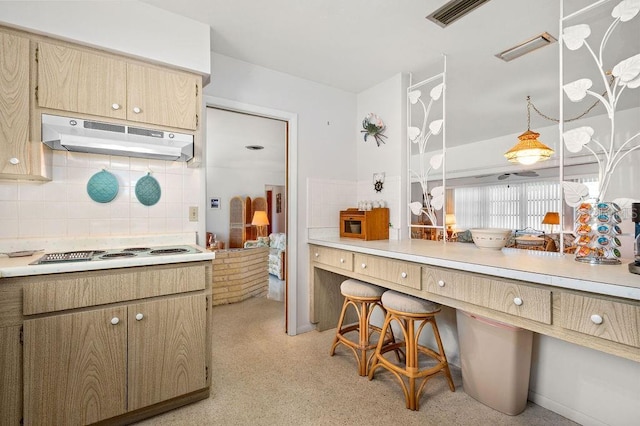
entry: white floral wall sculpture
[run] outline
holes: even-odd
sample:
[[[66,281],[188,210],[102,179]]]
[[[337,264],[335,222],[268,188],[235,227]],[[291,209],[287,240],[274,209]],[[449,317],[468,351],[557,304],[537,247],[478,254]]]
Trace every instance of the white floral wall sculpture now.
[[[611,12],[612,20],[600,40],[593,40],[591,25],[585,24],[574,25],[563,28],[562,38],[567,49],[573,51],[584,50],[590,55],[603,83],[605,92],[591,90],[594,83],[590,78],[581,78],[563,85],[563,90],[567,98],[572,102],[580,102],[587,98],[596,98],[605,108],[610,124],[608,129],[595,129],[589,126],[583,126],[567,130],[562,127],[562,136],[566,149],[573,154],[585,150],[590,152],[597,161],[599,173],[599,185],[598,194],[590,194],[587,185],[567,181],[563,182],[565,201],[569,206],[579,208],[575,231],[578,235],[576,241],[579,247],[576,253],[576,260],[592,263],[619,263],[620,252],[617,248],[620,244],[617,236],[620,232],[619,224],[621,210],[627,209],[634,200],[627,198],[619,198],[610,203],[604,202],[614,170],[627,155],[640,147],[640,123],[636,129],[616,129],[615,124],[616,109],[623,96],[633,96],[640,100],[640,51],[613,65],[605,63],[605,51],[610,37],[618,27],[638,18],[640,10],[640,0],[624,0],[617,3]],[[601,1],[582,9],[587,10]],[[622,134],[626,140],[619,140]]]
[[[434,143],[432,139],[438,138],[444,153],[444,104],[445,86],[443,73],[409,87],[407,93],[409,108],[409,124],[407,133],[410,153],[416,151],[413,147],[417,147],[417,157],[417,161],[411,162],[409,173],[409,182],[418,182],[422,190],[422,200],[411,200],[409,205],[411,212],[421,220],[424,215],[427,220],[427,224],[417,227],[439,228],[436,212],[444,207],[445,194],[443,185],[429,189],[429,174],[435,170],[443,170],[443,161],[444,157],[443,153],[433,154],[427,159],[427,147],[433,148]],[[411,122],[416,116],[421,116],[422,122],[418,127]],[[411,105],[420,105],[419,113],[411,114]],[[429,88],[428,99],[425,105],[423,90]],[[435,113],[434,107],[437,105],[443,108]]]

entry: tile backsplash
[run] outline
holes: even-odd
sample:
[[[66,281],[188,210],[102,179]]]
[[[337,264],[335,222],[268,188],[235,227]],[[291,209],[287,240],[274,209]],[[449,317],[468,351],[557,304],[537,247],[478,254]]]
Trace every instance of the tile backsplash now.
[[[188,222],[188,206],[199,206],[201,202],[203,169],[186,168],[186,163],[59,151],[53,151],[53,179],[49,182],[35,182],[0,180],[0,238],[66,237],[153,234],[177,232],[197,232],[199,222]],[[119,192],[110,203],[99,203],[92,200],[87,193],[87,183],[92,175],[104,169],[112,173],[118,178]],[[135,195],[135,183],[150,171],[161,187],[161,198],[154,206],[145,206],[138,201]]]

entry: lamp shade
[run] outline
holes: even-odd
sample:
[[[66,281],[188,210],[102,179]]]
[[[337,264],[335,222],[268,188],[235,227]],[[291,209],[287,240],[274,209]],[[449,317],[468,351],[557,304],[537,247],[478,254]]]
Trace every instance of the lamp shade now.
[[[511,162],[525,165],[530,165],[540,161],[548,160],[554,152],[554,150],[545,145],[537,139],[540,134],[529,130],[526,131],[517,138],[521,141],[503,155]]]
[[[454,214],[450,213],[447,213],[445,217],[445,225],[455,225],[456,223],[456,219]]]
[[[542,224],[556,225],[561,223],[560,222],[559,213],[557,212],[547,212],[544,217],[542,221]]]
[[[267,216],[266,211],[255,211],[252,220],[251,224],[255,226],[265,226],[269,225],[269,221]]]

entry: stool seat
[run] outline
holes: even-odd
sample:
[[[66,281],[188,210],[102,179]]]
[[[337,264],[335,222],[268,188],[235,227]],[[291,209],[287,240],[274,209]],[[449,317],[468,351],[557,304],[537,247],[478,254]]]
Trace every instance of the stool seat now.
[[[347,279],[341,283],[340,287],[344,300],[337,326],[336,333],[330,352],[331,357],[335,354],[336,347],[341,344],[349,348],[354,355],[358,364],[359,375],[367,377],[372,356],[377,343],[371,343],[370,338],[373,333],[380,333],[380,328],[370,323],[370,318],[373,311],[377,306],[386,316],[385,311],[381,303],[381,298],[384,293],[385,289],[372,284],[353,279]],[[353,307],[357,316],[357,323],[344,325],[348,307]],[[394,342],[393,333],[390,328],[387,332],[380,334],[379,341]],[[346,335],[353,332],[358,334],[357,342]]]
[[[440,305],[428,300],[412,297],[392,290],[388,290],[382,295],[381,300],[382,303],[385,308],[400,312],[416,314],[428,314],[440,312]]]
[[[430,301],[389,290],[382,295],[381,302],[386,311],[385,321],[380,332],[382,336],[390,329],[392,322],[396,322],[402,332],[404,340],[396,342],[379,341],[372,359],[369,371],[369,380],[373,379],[375,372],[380,366],[393,373],[400,383],[405,396],[406,408],[413,410],[418,410],[420,396],[428,379],[440,372],[444,374],[447,380],[451,391],[456,391],[437,326],[435,317],[440,311],[440,305]],[[426,324],[430,324],[439,351],[433,350],[419,343],[420,336]],[[404,349],[404,365],[392,362],[385,354],[392,351],[397,352]],[[420,368],[419,359],[420,354],[430,357],[438,362],[435,366],[431,365]],[[422,380],[416,389],[416,379]],[[408,382],[408,387],[405,381],[405,377]]]
[[[375,285],[357,280],[353,279],[347,279],[341,283],[340,289],[343,296],[367,298],[380,298],[385,291],[385,289]]]

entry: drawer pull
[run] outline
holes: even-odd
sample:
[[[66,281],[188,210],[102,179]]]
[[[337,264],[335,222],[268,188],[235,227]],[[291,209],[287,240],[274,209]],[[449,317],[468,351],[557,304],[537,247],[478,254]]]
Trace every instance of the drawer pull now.
[[[111,320],[111,324],[113,325],[117,325],[119,322],[120,321],[118,317],[113,317]]]
[[[513,300],[514,304],[518,306],[521,306],[523,304],[523,300],[519,297],[515,297]]]
[[[141,313],[137,313],[135,317],[137,321],[139,321],[143,319],[144,317],[145,316]]]
[[[367,266],[366,263],[362,263],[361,266],[362,269],[366,269]]]
[[[315,255],[316,258],[320,256],[320,254],[316,252]]]
[[[340,263],[344,263],[344,259],[340,258]]]
[[[401,275],[402,278],[407,278],[407,276],[408,276],[406,272],[402,272]]]
[[[603,319],[600,315],[596,314],[592,314],[590,318],[591,320],[594,324],[598,325],[602,324],[603,320]]]
[[[445,285],[445,284],[444,280],[439,280],[437,284],[438,284],[439,287],[444,287]]]

